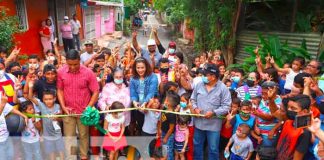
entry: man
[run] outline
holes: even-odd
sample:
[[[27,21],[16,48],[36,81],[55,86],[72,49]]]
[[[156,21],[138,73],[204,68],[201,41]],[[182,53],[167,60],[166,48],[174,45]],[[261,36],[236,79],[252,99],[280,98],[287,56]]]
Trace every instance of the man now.
[[[87,106],[94,106],[94,105],[98,99],[99,91],[99,86],[96,80],[96,76],[91,70],[80,64],[80,57],[78,51],[73,49],[66,53],[66,62],[67,64],[58,71],[57,83],[57,87],[58,97],[62,109],[65,114],[81,114]],[[68,159],[71,158],[71,145],[77,143],[70,143],[73,141],[73,137],[76,136],[76,127],[77,125],[79,135],[81,159],[87,159],[87,156],[89,144],[89,128],[81,123],[80,118],[73,116],[63,118],[64,133],[69,143],[66,143],[66,148],[68,156]]]
[[[147,49],[143,48],[140,47],[137,41],[137,32],[133,32],[132,37],[132,42],[135,49],[139,52],[141,52],[143,58],[145,58],[151,65],[152,69],[154,69],[154,67],[158,65],[158,63],[162,57],[162,55],[155,49],[157,48],[155,40],[151,39],[148,40],[147,45]]]
[[[72,29],[73,39],[75,44],[76,44],[78,52],[79,51],[81,50],[80,45],[80,37],[79,37],[81,25],[79,20],[77,20],[77,15],[75,14],[73,14],[73,19],[71,21]]]
[[[314,77],[319,77],[323,78],[324,76],[324,74],[321,74],[321,70],[323,66],[321,65],[324,65],[320,62],[316,60],[311,60],[307,66],[306,67],[305,72],[311,74],[313,78]],[[323,91],[324,91],[324,80],[318,80],[318,84],[320,89]]]
[[[70,49],[74,49],[75,48],[74,44],[72,31],[72,27],[69,21],[69,17],[68,16],[64,16],[64,22],[60,27],[60,31],[62,35],[63,44],[65,53],[67,53]]]
[[[86,52],[82,53],[80,58],[81,60],[81,62],[83,65],[88,67],[88,65],[92,63],[95,59],[95,58],[99,56],[99,55],[94,52],[93,42],[91,40],[87,40],[84,44],[86,48],[85,47]]]
[[[205,140],[207,137],[208,145],[208,156],[209,160],[213,160],[219,158],[219,146],[220,132],[222,125],[222,120],[216,117],[227,114],[230,108],[231,102],[231,97],[230,92],[222,81],[219,80],[219,71],[216,65],[212,64],[207,64],[204,69],[205,73],[204,72],[203,82],[198,83],[195,87],[191,97],[192,106],[195,114],[204,114],[206,116],[202,117],[195,117],[193,122],[195,127],[194,134],[194,160],[204,160],[204,151],[203,151]]]
[[[170,81],[174,82],[175,80],[175,78],[174,71],[170,70],[169,61],[167,58],[161,58],[159,62],[159,73],[156,73],[157,77],[158,77],[159,87],[159,92],[161,93],[165,92],[163,90],[165,84]]]

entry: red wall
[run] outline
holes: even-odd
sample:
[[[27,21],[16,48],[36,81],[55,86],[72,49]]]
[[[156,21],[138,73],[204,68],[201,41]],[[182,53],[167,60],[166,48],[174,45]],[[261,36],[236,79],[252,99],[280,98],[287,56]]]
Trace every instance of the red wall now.
[[[46,0],[25,0],[27,12],[28,22],[28,30],[25,32],[18,34],[15,35],[15,42],[18,47],[21,47],[21,53],[19,54],[34,54],[43,55],[42,52],[42,46],[40,41],[39,30],[41,26],[41,21],[46,19],[49,15],[48,10],[48,1]],[[14,1],[15,0],[4,0],[0,2],[0,6],[5,6],[10,9],[9,10],[9,15],[16,15],[16,7]]]

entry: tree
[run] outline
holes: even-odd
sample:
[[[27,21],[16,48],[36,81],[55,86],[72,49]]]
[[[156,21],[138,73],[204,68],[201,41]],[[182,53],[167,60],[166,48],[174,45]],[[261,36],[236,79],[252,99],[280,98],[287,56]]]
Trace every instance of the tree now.
[[[18,18],[15,16],[11,16],[7,15],[8,8],[1,6],[0,7],[0,45],[1,45],[8,49],[12,48],[14,44],[14,39],[13,35],[20,32],[18,26]]]
[[[138,10],[142,8],[142,2],[139,0],[124,0],[124,5],[130,8],[130,15],[135,15],[138,11]]]

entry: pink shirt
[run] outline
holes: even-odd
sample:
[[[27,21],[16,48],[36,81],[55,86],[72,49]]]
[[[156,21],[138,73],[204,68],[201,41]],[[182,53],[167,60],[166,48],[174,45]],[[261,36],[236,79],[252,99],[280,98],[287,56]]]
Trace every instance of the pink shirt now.
[[[175,136],[175,141],[178,142],[184,142],[186,139],[186,134],[189,134],[189,132],[188,128],[184,129],[180,129],[179,125],[176,125],[175,129],[176,127]]]
[[[63,24],[62,26],[61,24],[60,30],[62,34],[62,38],[71,39],[73,39],[72,31],[72,27],[71,24]]]
[[[100,97],[98,103],[99,106],[102,111],[106,110],[106,107],[111,105],[113,102],[118,101],[122,103],[125,107],[125,108],[129,108],[131,103],[130,96],[130,92],[129,87],[126,87],[123,83],[120,89],[115,83],[111,82],[111,83],[106,84],[103,89]],[[125,117],[125,126],[128,126],[130,122],[130,112],[123,112]]]
[[[82,65],[81,64],[79,72],[75,73],[70,73],[67,64],[60,69],[58,71],[57,84],[57,88],[63,90],[65,104],[66,108],[71,110],[72,113],[76,113],[79,114],[83,112],[83,111],[87,106],[90,101],[92,93],[100,91],[99,90],[99,85],[96,79],[96,77],[94,73],[89,69]]]

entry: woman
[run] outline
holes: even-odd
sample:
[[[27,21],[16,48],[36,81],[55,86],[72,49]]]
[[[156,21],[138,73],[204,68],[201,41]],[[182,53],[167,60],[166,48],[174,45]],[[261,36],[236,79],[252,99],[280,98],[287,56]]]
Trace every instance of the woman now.
[[[69,21],[69,18],[66,16],[64,16],[64,23],[61,25],[60,30],[62,34],[62,37],[64,49],[65,53],[66,53],[71,49],[75,49],[75,47],[73,39],[72,31],[72,27]]]
[[[126,108],[129,108],[131,104],[130,97],[130,91],[128,85],[124,79],[123,70],[119,68],[116,68],[113,72],[112,82],[106,84],[103,88],[101,96],[99,99],[98,104],[100,108],[102,111],[107,110],[108,110],[112,103],[116,101],[118,101],[122,103]],[[128,112],[124,112],[125,116],[125,124],[126,128],[129,125],[130,121],[130,113]]]
[[[39,33],[41,37],[41,41],[43,48],[43,53],[45,53],[49,50],[52,49],[52,45],[51,40],[52,31],[51,31],[50,27],[47,26],[45,21],[42,21],[42,26],[39,32]]]
[[[130,81],[130,92],[131,100],[133,103],[134,107],[138,107],[145,106],[149,101],[152,98],[158,93],[158,80],[156,75],[152,73],[152,69],[148,61],[141,57],[140,57],[135,60],[133,67],[132,65],[132,72],[133,76]],[[131,117],[133,117],[132,122],[133,125],[138,124],[136,127],[137,135],[140,135],[144,121],[144,116],[141,112],[137,111],[133,111]]]

